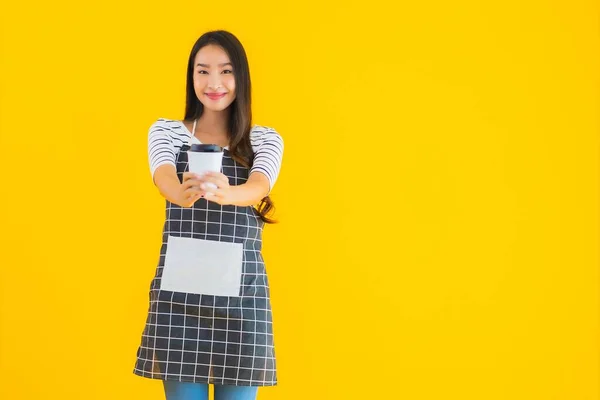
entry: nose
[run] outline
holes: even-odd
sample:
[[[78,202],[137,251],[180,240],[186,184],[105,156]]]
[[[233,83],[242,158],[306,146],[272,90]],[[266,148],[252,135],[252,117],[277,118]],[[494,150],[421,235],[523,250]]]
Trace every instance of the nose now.
[[[208,87],[209,89],[213,90],[217,90],[217,89],[222,87],[220,77],[219,75],[213,75],[209,78]]]

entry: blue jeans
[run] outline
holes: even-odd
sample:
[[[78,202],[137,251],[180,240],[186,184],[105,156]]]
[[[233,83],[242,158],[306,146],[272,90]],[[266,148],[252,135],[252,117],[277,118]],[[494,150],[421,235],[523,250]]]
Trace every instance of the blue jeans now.
[[[208,384],[187,382],[169,381],[164,380],[163,383],[165,391],[166,400],[208,400]],[[234,386],[214,385],[215,400],[256,400],[257,392],[258,387],[244,386]]]

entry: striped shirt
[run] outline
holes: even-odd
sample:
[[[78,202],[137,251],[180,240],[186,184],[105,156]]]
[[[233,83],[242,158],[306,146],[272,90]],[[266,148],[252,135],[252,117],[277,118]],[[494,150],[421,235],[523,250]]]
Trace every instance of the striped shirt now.
[[[177,155],[183,145],[189,145],[200,142],[185,126],[182,121],[160,118],[150,126],[148,137],[148,158],[152,179],[157,168],[165,164],[175,165]],[[284,146],[282,137],[273,128],[255,125],[251,128],[250,137],[251,144],[254,154],[254,159],[249,173],[260,172],[267,176],[270,186],[269,193],[278,178],[282,160]]]

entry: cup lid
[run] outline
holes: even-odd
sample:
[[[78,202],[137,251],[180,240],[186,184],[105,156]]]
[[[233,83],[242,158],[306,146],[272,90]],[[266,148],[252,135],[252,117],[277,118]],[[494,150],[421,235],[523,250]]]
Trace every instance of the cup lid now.
[[[223,148],[219,146],[214,144],[192,144],[190,148],[190,151],[195,152],[205,152],[214,153],[223,152]]]

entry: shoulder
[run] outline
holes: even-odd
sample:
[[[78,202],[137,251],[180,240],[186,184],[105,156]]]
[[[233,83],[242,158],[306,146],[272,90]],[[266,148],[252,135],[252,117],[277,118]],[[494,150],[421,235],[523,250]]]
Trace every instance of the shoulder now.
[[[151,124],[151,129],[160,129],[172,131],[178,132],[177,131],[185,130],[185,126],[183,125],[182,121],[172,119],[164,118],[159,118]]]
[[[268,126],[258,125],[253,125],[250,134],[250,140],[253,148],[257,148],[266,142],[279,144],[282,148],[283,144],[283,138],[276,129]]]
[[[190,135],[186,127],[181,121],[172,119],[164,118],[159,118],[152,123],[149,129],[149,134],[158,134],[167,135],[171,137],[172,139],[177,140],[184,142],[187,141]]]

